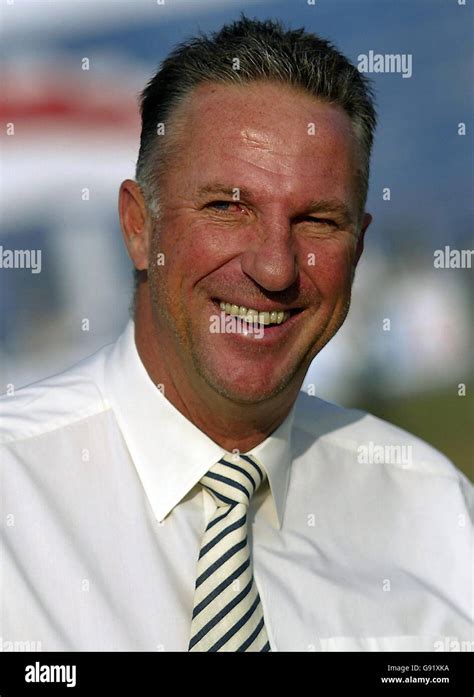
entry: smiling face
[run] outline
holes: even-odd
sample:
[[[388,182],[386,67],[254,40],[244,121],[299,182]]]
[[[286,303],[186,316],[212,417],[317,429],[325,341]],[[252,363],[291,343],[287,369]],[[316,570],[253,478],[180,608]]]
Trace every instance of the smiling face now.
[[[280,393],[286,388],[293,394],[300,385],[312,359],[342,325],[348,309],[354,268],[360,251],[359,211],[355,178],[358,163],[350,117],[339,107],[323,103],[291,88],[266,82],[242,86],[205,84],[198,87],[182,109],[183,127],[178,154],[173,156],[160,187],[161,217],[151,235],[148,270],[148,281],[157,342],[174,356],[175,368],[196,382],[196,376],[214,391],[236,402],[259,403]],[[217,317],[227,311],[244,315],[262,313],[263,332],[241,322],[242,331],[215,331]]]

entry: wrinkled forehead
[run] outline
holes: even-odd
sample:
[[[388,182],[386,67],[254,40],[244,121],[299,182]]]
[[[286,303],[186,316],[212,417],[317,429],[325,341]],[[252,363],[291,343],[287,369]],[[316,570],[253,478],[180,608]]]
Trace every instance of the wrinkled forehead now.
[[[352,198],[355,172],[357,168],[356,145],[350,118],[340,106],[326,103],[291,87],[269,83],[253,83],[249,85],[225,85],[210,83],[200,85],[177,111],[180,132],[178,161],[173,169],[179,174],[181,188],[201,186],[207,179],[225,181],[230,185],[274,194],[309,195],[312,188],[317,187],[319,195]]]

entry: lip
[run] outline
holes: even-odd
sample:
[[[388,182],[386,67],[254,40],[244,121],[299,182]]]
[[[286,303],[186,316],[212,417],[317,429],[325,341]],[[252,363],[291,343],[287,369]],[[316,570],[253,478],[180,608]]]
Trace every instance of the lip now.
[[[222,334],[219,336],[229,337],[230,340],[243,342],[248,346],[250,341],[254,341],[256,346],[270,346],[279,342],[288,334],[292,331],[295,326],[300,322],[301,318],[304,314],[304,308],[294,308],[289,310],[291,315],[283,324],[263,325],[259,325],[259,328],[263,328],[263,334],[253,332],[246,334],[237,332]],[[211,303],[215,311],[219,314],[223,312],[217,299],[212,299]],[[266,310],[258,310],[263,312]]]
[[[237,303],[234,298],[234,302],[228,304],[234,304],[238,306],[253,309],[260,313],[276,311],[277,312],[288,312],[292,315],[303,311],[303,308],[299,308],[279,307],[274,304],[269,307],[259,307],[255,305],[249,304],[244,301],[239,300]],[[220,302],[227,302],[225,299],[221,298],[212,297],[211,300],[221,312]]]

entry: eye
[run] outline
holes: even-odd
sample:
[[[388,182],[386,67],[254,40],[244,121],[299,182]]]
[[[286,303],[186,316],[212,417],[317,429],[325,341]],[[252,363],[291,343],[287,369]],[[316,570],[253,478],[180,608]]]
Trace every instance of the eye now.
[[[218,201],[213,201],[207,204],[206,207],[215,209],[217,211],[222,213],[233,212],[237,212],[230,209],[231,206],[236,206],[238,210],[242,210],[239,202],[220,200],[216,200]]]
[[[334,220],[330,219],[316,217],[308,216],[303,219],[304,222],[309,222],[317,224],[326,225],[333,227],[338,227],[337,223]]]

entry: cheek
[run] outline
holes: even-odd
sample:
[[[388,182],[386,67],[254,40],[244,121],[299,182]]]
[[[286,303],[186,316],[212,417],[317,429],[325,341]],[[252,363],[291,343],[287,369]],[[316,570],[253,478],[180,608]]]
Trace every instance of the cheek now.
[[[155,251],[162,256],[162,265],[157,267],[157,283],[162,286],[166,286],[169,293],[177,298],[180,288],[188,286],[207,274],[208,254],[206,248],[200,239],[188,233],[185,226],[167,226],[166,230],[162,229]]]
[[[347,293],[351,286],[352,278],[352,268],[355,245],[349,240],[343,243],[335,242],[321,242],[316,245],[312,245],[312,250],[305,253],[305,265],[307,275],[322,297],[329,299]]]
[[[220,266],[236,252],[238,240],[237,235],[231,231],[218,230],[211,225],[198,221],[182,218],[171,225],[167,225],[161,236],[161,248],[165,255],[168,270],[172,275],[185,274],[185,280],[188,284],[199,280]]]

